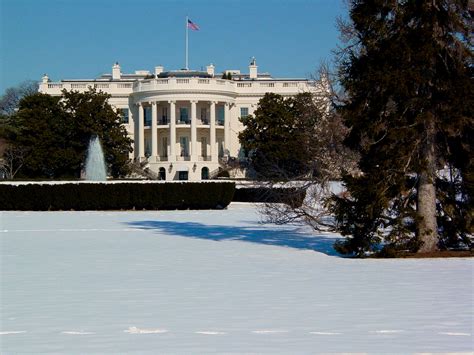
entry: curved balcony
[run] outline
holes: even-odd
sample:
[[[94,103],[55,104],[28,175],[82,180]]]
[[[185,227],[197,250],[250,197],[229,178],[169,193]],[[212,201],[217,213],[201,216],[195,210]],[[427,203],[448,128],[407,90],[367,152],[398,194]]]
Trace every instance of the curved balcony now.
[[[156,92],[183,91],[183,90],[190,91],[202,91],[220,93],[235,93],[235,84],[233,81],[211,78],[165,78],[163,79],[153,79],[137,81],[133,84],[133,92],[138,93],[150,91]]]
[[[152,79],[137,81],[133,83],[133,93],[141,93],[154,92],[159,93],[182,92],[186,91],[230,95],[239,95],[243,94],[256,95],[262,95],[267,92],[272,92],[284,95],[289,95],[304,91],[312,91],[314,89],[308,81],[292,81],[272,80],[250,81],[239,81],[225,80],[214,78],[176,78],[172,78]]]

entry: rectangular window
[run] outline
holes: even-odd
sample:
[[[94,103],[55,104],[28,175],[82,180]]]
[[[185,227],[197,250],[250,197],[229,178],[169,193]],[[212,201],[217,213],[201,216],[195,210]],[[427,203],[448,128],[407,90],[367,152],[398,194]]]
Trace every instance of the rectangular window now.
[[[178,179],[181,180],[188,180],[188,171],[179,171],[178,174]]]
[[[201,156],[203,157],[207,157],[207,137],[201,137]]]
[[[208,124],[207,113],[207,108],[201,108],[201,122],[204,124]]]
[[[118,110],[121,118],[121,123],[126,124],[130,123],[129,122],[129,109],[127,108],[122,108]]]
[[[168,137],[162,137],[162,154],[160,154],[164,157],[167,157],[168,155]]]
[[[188,157],[189,155],[189,141],[188,137],[184,136],[183,136],[181,137],[180,138],[180,156],[183,157]]]
[[[224,125],[224,119],[225,115],[224,110],[224,106],[218,106],[217,109],[217,123],[220,125]]]
[[[146,126],[150,126],[151,124],[152,116],[151,111],[151,107],[144,107],[144,125]]]
[[[223,156],[224,158],[224,144],[223,139],[218,139],[218,157],[222,158]]]
[[[161,124],[166,125],[164,124],[168,124],[168,109],[167,107],[163,107],[162,110]]]
[[[189,123],[188,112],[188,108],[184,107],[183,107],[181,108],[180,109],[180,123],[184,123],[188,124]]]
[[[249,111],[248,107],[241,107],[240,110],[240,117],[247,117],[249,115]]]
[[[145,156],[147,157],[151,156],[151,143],[149,139],[145,138]]]

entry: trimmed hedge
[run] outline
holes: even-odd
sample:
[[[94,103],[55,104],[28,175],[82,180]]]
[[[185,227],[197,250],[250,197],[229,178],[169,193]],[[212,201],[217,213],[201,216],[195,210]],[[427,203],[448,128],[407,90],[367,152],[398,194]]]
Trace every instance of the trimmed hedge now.
[[[306,191],[301,189],[293,188],[282,188],[252,187],[242,187],[235,190],[233,201],[236,202],[250,202],[254,203],[258,202],[269,203],[284,203],[296,207],[300,207],[306,195]]]
[[[28,210],[35,211],[58,210],[166,210],[185,209],[221,209],[227,207],[232,200],[236,184],[229,182],[194,183],[188,182],[185,183],[77,183],[55,184],[42,184],[38,183],[22,185],[0,184],[0,210]]]

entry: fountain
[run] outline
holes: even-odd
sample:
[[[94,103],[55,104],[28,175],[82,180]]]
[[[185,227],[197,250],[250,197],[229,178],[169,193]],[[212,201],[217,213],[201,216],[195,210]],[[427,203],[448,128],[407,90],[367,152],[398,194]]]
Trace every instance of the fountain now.
[[[85,180],[102,181],[106,181],[107,174],[103,151],[100,143],[98,135],[93,135],[90,140],[89,145],[86,162],[85,169]]]

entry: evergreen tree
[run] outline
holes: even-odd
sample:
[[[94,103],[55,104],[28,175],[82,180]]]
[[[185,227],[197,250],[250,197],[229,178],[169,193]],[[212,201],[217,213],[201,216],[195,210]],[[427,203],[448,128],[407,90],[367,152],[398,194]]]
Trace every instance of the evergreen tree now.
[[[16,128],[10,132],[9,140],[14,147],[22,148],[26,151],[24,164],[19,174],[26,177],[44,178],[67,177],[73,177],[80,168],[80,156],[71,144],[71,140],[68,133],[73,130],[72,121],[59,105],[60,97],[55,97],[45,94],[37,93],[25,97],[20,101],[18,112],[12,116],[12,125]]]
[[[120,117],[107,102],[109,95],[95,90],[85,92],[63,91],[63,97],[54,97],[49,95],[38,93],[24,97],[20,102],[19,111],[10,118],[14,129],[9,130],[8,138],[12,145],[25,151],[24,164],[19,173],[25,177],[42,178],[78,178],[83,168],[90,138],[94,134],[99,136],[103,147],[109,174],[115,177],[122,176],[128,173],[128,154],[131,150],[131,142],[124,127],[120,123]]]
[[[312,142],[314,135],[316,122],[319,116],[313,101],[312,95],[308,93],[300,94],[293,98],[286,99],[280,95],[268,92],[259,102],[258,106],[253,115],[239,118],[246,128],[239,135],[240,143],[249,156],[251,164],[259,179],[272,179],[284,181],[298,177],[306,177],[312,172],[313,150],[315,146]]]
[[[348,239],[338,245],[340,251],[362,255],[369,251],[377,250],[379,243],[385,242],[386,249],[431,252],[443,247],[469,244],[468,235],[473,232],[472,221],[473,160],[472,156],[473,128],[473,85],[472,46],[470,42],[471,20],[467,0],[442,0],[420,1],[352,0],[350,11],[351,24],[348,33],[351,37],[347,47],[341,53],[341,82],[347,94],[347,100],[339,109],[350,131],[345,143],[360,153],[360,176],[344,176],[349,195],[335,199],[334,209],[340,230]]]
[[[61,102],[64,110],[72,115],[75,126],[73,132],[74,136],[73,140],[77,149],[81,150],[89,144],[90,137],[94,135],[98,136],[102,145],[109,174],[115,177],[123,176],[129,173],[128,160],[129,162],[129,154],[132,150],[131,145],[131,141],[124,126],[123,126],[119,115],[107,102],[111,95],[102,92],[98,92],[94,89],[91,89],[85,92],[69,91],[63,90],[63,99]]]

